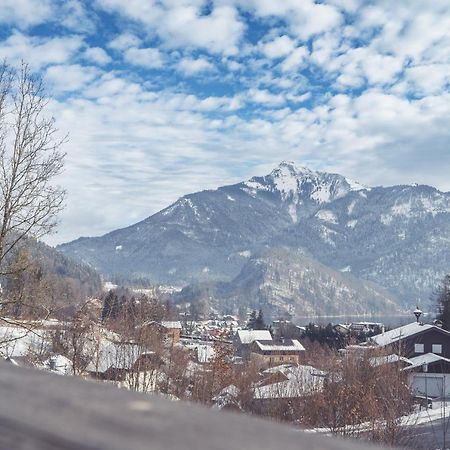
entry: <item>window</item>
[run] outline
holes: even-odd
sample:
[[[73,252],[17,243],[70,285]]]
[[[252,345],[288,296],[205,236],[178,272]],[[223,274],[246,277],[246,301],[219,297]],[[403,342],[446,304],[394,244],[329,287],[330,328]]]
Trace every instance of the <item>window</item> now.
[[[432,344],[432,353],[439,354],[443,353],[442,352],[442,344]]]
[[[414,348],[415,353],[424,353],[424,344],[416,344],[415,343]]]

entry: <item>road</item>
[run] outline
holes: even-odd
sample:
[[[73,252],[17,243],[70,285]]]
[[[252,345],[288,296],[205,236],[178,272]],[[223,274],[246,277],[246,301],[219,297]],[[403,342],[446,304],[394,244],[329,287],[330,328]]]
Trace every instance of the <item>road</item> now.
[[[434,450],[438,449],[440,450],[444,449],[444,434],[445,436],[445,448],[450,450],[450,434],[449,417],[445,421],[441,419],[407,428],[405,437],[401,440],[404,446],[409,449]],[[443,433],[445,429],[447,433]]]

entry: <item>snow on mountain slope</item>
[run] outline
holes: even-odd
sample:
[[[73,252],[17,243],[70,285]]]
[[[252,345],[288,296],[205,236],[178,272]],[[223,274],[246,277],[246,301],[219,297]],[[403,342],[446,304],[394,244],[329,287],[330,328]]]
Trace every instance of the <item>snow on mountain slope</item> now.
[[[338,269],[345,267],[358,277],[373,281],[396,293],[407,306],[416,303],[427,304],[440,279],[450,270],[450,195],[427,186],[396,186],[384,188],[374,188],[369,191],[354,192],[327,205],[313,216],[304,219],[295,226],[286,229],[270,240],[270,245],[284,245],[290,248],[300,248],[312,255],[324,264]]]
[[[290,200],[297,202],[308,199],[320,204],[328,202],[346,195],[348,192],[366,189],[365,187],[340,175],[314,171],[302,166],[296,167],[293,162],[288,162],[284,161],[268,175],[264,177],[255,177],[248,181],[241,184],[249,189],[253,194],[259,190],[273,192],[278,192],[283,201]]]
[[[146,277],[155,282],[181,285],[195,281],[230,280],[237,276],[248,261],[248,255],[253,255],[266,246],[276,248],[281,246],[306,253],[322,263],[339,271],[344,268],[355,276],[373,281],[390,290],[400,298],[404,305],[427,302],[440,277],[450,269],[450,194],[441,192],[431,187],[419,185],[367,188],[340,175],[314,171],[287,162],[283,162],[266,176],[252,178],[245,182],[187,195],[165,209],[134,225],[94,238],[82,238],[59,247],[65,253],[89,263],[108,276],[116,274],[129,278]]]

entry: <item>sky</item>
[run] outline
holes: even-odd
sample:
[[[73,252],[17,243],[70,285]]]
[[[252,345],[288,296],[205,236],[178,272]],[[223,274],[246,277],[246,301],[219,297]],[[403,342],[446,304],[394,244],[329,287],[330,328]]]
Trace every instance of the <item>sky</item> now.
[[[142,220],[188,193],[232,183],[270,172],[282,159],[315,169],[340,173],[367,185],[430,184],[444,191],[450,191],[450,2],[446,0],[374,0],[129,0],[0,0],[0,58],[18,66],[22,60],[44,78],[51,100],[47,108],[61,133],[69,133],[65,171],[58,181],[68,191],[67,202],[57,233],[46,240],[52,245],[80,237],[98,235]]]

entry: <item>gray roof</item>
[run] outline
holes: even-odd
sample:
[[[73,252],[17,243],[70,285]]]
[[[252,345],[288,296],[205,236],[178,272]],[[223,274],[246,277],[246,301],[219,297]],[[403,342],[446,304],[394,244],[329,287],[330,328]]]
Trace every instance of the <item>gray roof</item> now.
[[[377,367],[381,365],[400,362],[401,361],[406,363],[407,364],[411,365],[412,363],[410,359],[400,356],[396,354],[391,354],[382,356],[375,357],[369,358],[369,362],[372,367]]]
[[[101,348],[97,357],[90,362],[86,369],[87,371],[92,372],[105,373],[109,368],[122,369],[131,369],[137,360],[142,354],[142,350],[139,346],[132,344],[122,344],[111,343]]]
[[[323,386],[325,377],[328,373],[308,365],[282,365],[264,371],[264,374],[270,374],[279,372],[285,376],[286,380],[264,385],[255,386],[254,391],[254,399],[294,398],[303,396],[314,391],[320,391]]]
[[[411,363],[411,365],[403,369],[404,370],[409,370],[420,367],[427,364],[431,364],[437,362],[441,362],[450,363],[450,359],[444,357],[433,353],[428,353],[408,359]]]
[[[380,346],[385,346],[398,341],[434,328],[444,333],[450,334],[450,333],[434,325],[428,324],[422,324],[415,322],[408,324],[380,334],[372,337],[368,340]]]
[[[241,344],[250,344],[257,340],[272,340],[272,336],[268,330],[238,330],[237,335],[239,340]]]
[[[262,340],[255,340],[256,344],[260,350],[265,351],[304,351],[305,349],[303,345],[297,340],[293,339],[285,339],[284,341]]]

